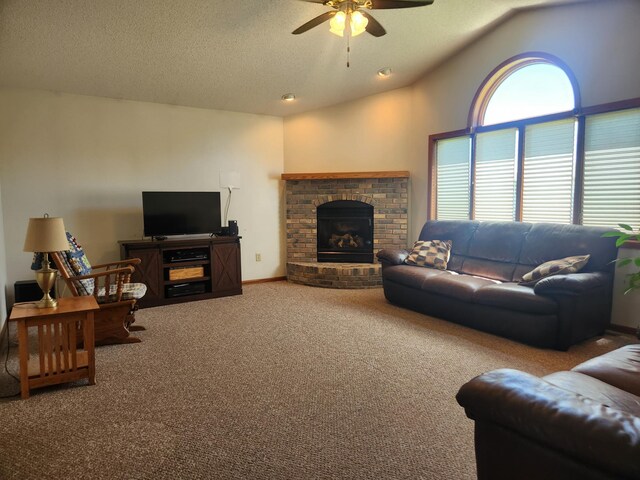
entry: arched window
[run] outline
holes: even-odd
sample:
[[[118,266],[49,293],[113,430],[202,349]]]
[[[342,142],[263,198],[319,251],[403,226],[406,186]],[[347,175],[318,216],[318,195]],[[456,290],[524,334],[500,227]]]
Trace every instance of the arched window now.
[[[480,87],[473,102],[469,123],[471,127],[493,125],[565,112],[574,112],[579,106],[579,92],[577,84],[568,67],[559,59],[548,54],[536,53],[528,53],[511,58],[492,71]]]
[[[430,218],[566,223],[607,226],[623,223],[640,226],[640,98],[582,109],[580,102],[579,88],[571,71],[560,59],[544,53],[532,52],[508,59],[492,71],[478,89],[472,103],[466,129],[431,136],[430,172]]]

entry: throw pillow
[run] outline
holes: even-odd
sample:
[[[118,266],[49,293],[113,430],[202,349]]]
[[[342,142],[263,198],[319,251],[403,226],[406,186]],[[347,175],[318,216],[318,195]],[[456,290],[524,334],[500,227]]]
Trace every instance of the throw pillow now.
[[[450,255],[452,245],[452,241],[433,240],[429,241],[418,241],[414,243],[414,247],[409,255],[405,260],[406,264],[415,266],[430,267],[443,270],[446,270]]]
[[[542,279],[553,275],[575,273],[582,269],[587,263],[591,255],[582,255],[578,256],[568,257],[561,259],[549,261],[537,267],[533,270],[525,274],[519,284],[526,286],[533,286]]]
[[[91,264],[86,256],[84,251],[75,238],[67,231],[67,238],[69,242],[69,250],[64,253],[66,263],[70,266],[72,271],[78,276],[90,274],[92,270]],[[81,295],[92,295],[94,288],[94,279],[85,279],[75,282],[76,287]]]

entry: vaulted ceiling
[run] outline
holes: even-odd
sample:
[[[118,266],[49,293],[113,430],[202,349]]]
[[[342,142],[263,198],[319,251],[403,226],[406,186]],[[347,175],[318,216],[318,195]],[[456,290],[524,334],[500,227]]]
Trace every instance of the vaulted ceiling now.
[[[335,104],[408,85],[516,9],[561,3],[565,0],[435,0],[434,5],[410,9],[374,10],[370,13],[387,29],[387,35],[379,38],[364,34],[351,40],[350,68],[346,66],[346,39],[331,34],[326,23],[300,35],[290,34],[296,27],[330,9],[322,4],[290,0],[0,0],[0,87],[42,89],[70,93],[271,115],[284,116]],[[390,67],[394,74],[383,79],[375,74],[381,67]],[[281,95],[294,92],[298,100],[283,104]]]

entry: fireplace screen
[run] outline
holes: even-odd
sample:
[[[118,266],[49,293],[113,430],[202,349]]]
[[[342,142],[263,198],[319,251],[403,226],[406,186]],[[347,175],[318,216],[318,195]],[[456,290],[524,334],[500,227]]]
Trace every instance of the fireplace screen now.
[[[347,200],[340,200],[321,205],[317,209],[317,258],[319,262],[373,263],[373,207],[363,202]]]

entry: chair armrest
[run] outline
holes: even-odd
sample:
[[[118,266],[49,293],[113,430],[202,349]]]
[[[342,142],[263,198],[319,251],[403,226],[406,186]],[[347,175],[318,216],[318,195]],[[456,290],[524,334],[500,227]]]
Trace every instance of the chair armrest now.
[[[390,265],[401,265],[408,256],[410,252],[408,250],[396,249],[384,249],[377,252],[377,257],[381,262],[386,263]]]
[[[477,377],[461,387],[456,397],[459,404],[464,407],[468,417],[475,420],[497,424],[556,451],[562,452],[587,465],[593,465],[625,477],[640,478],[640,418],[629,413],[606,406],[576,393],[556,387],[540,378],[511,369],[502,369],[490,372]]]
[[[101,264],[96,265],[92,265],[92,269],[110,268],[121,265],[129,266],[133,266],[137,265],[141,263],[141,259],[137,258],[132,258],[119,261]]]
[[[540,280],[534,287],[534,293],[542,295],[582,295],[599,288],[606,287],[611,283],[611,275],[603,272],[589,272],[587,273],[578,273],[555,275]]]

